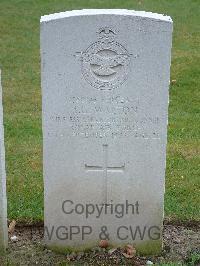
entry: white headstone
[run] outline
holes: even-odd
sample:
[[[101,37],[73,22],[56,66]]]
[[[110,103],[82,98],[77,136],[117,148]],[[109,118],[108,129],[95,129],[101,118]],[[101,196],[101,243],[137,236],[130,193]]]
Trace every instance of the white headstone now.
[[[0,73],[0,252],[6,248],[7,246],[8,237],[7,224],[7,207],[6,188],[6,183],[5,164],[5,157],[4,138],[3,120],[3,116],[2,97],[1,76],[1,70]]]
[[[47,244],[52,247],[61,248],[83,249],[97,245],[100,239],[107,239],[110,246],[117,246],[131,243],[135,245],[137,250],[145,254],[158,253],[162,246],[162,231],[164,196],[164,187],[168,109],[168,91],[170,76],[170,61],[172,30],[172,21],[170,17],[157,14],[124,10],[81,10],[48,15],[41,18],[42,91],[43,97],[43,131],[44,149],[43,153],[45,190],[45,233]]]

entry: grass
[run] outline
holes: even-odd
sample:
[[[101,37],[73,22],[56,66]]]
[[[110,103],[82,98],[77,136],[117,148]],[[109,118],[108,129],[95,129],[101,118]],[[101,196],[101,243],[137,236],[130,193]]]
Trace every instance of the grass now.
[[[122,8],[151,11],[170,15],[174,22],[174,28],[171,75],[171,79],[176,81],[170,89],[170,99],[166,181],[165,213],[167,217],[184,220],[200,220],[199,210],[200,202],[200,94],[200,33],[199,21],[200,7],[199,0],[95,0],[8,0],[0,0],[0,37],[0,62],[2,70],[2,75],[4,94],[4,112],[5,134],[8,195],[8,210],[9,218],[30,221],[43,219],[43,192],[42,169],[42,147],[41,114],[40,68],[39,45],[39,20],[41,15],[73,9],[90,8]]]

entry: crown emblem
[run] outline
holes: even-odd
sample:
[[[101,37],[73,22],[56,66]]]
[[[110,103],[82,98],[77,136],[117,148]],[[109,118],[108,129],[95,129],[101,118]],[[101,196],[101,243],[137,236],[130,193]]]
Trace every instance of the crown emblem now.
[[[112,29],[108,27],[102,27],[104,28],[100,28],[97,32],[100,40],[101,39],[103,38],[107,39],[114,38],[116,34],[116,32]]]

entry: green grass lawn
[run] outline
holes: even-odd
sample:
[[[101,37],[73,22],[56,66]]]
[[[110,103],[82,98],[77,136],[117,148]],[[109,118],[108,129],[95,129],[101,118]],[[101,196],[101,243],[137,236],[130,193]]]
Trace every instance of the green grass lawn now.
[[[194,0],[84,0],[0,0],[0,63],[2,70],[2,78],[4,93],[4,112],[6,155],[6,159],[8,194],[8,217],[20,220],[38,220],[43,219],[43,191],[42,168],[42,146],[41,113],[40,67],[39,44],[39,21],[41,15],[74,9],[91,8],[123,8],[150,11],[170,15],[174,22],[174,27],[171,78],[177,82],[170,89],[169,125],[168,130],[168,142],[165,208],[166,216],[174,219],[189,220],[200,220],[200,116],[200,26],[199,22],[200,12],[200,0]]]

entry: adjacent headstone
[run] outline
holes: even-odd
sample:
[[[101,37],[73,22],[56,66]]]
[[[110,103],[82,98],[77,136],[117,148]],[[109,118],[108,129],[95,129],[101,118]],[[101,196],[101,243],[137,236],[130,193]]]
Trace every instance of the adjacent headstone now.
[[[157,14],[124,10],[80,10],[48,15],[41,18],[42,91],[43,97],[43,131],[44,149],[43,153],[45,190],[45,236],[48,246],[60,249],[64,248],[79,249],[89,248],[98,245],[100,240],[105,240],[111,246],[122,246],[128,243],[135,245],[137,250],[144,254],[157,253],[161,251],[164,196],[164,184],[167,134],[168,106],[168,91],[170,76],[170,61],[172,30],[172,21],[170,17]]]
[[[1,70],[0,73],[0,252],[4,250],[7,246],[8,237],[7,224],[7,207],[6,188],[6,183],[5,164],[5,157],[4,138],[3,120],[3,116],[2,97],[1,76]]]

